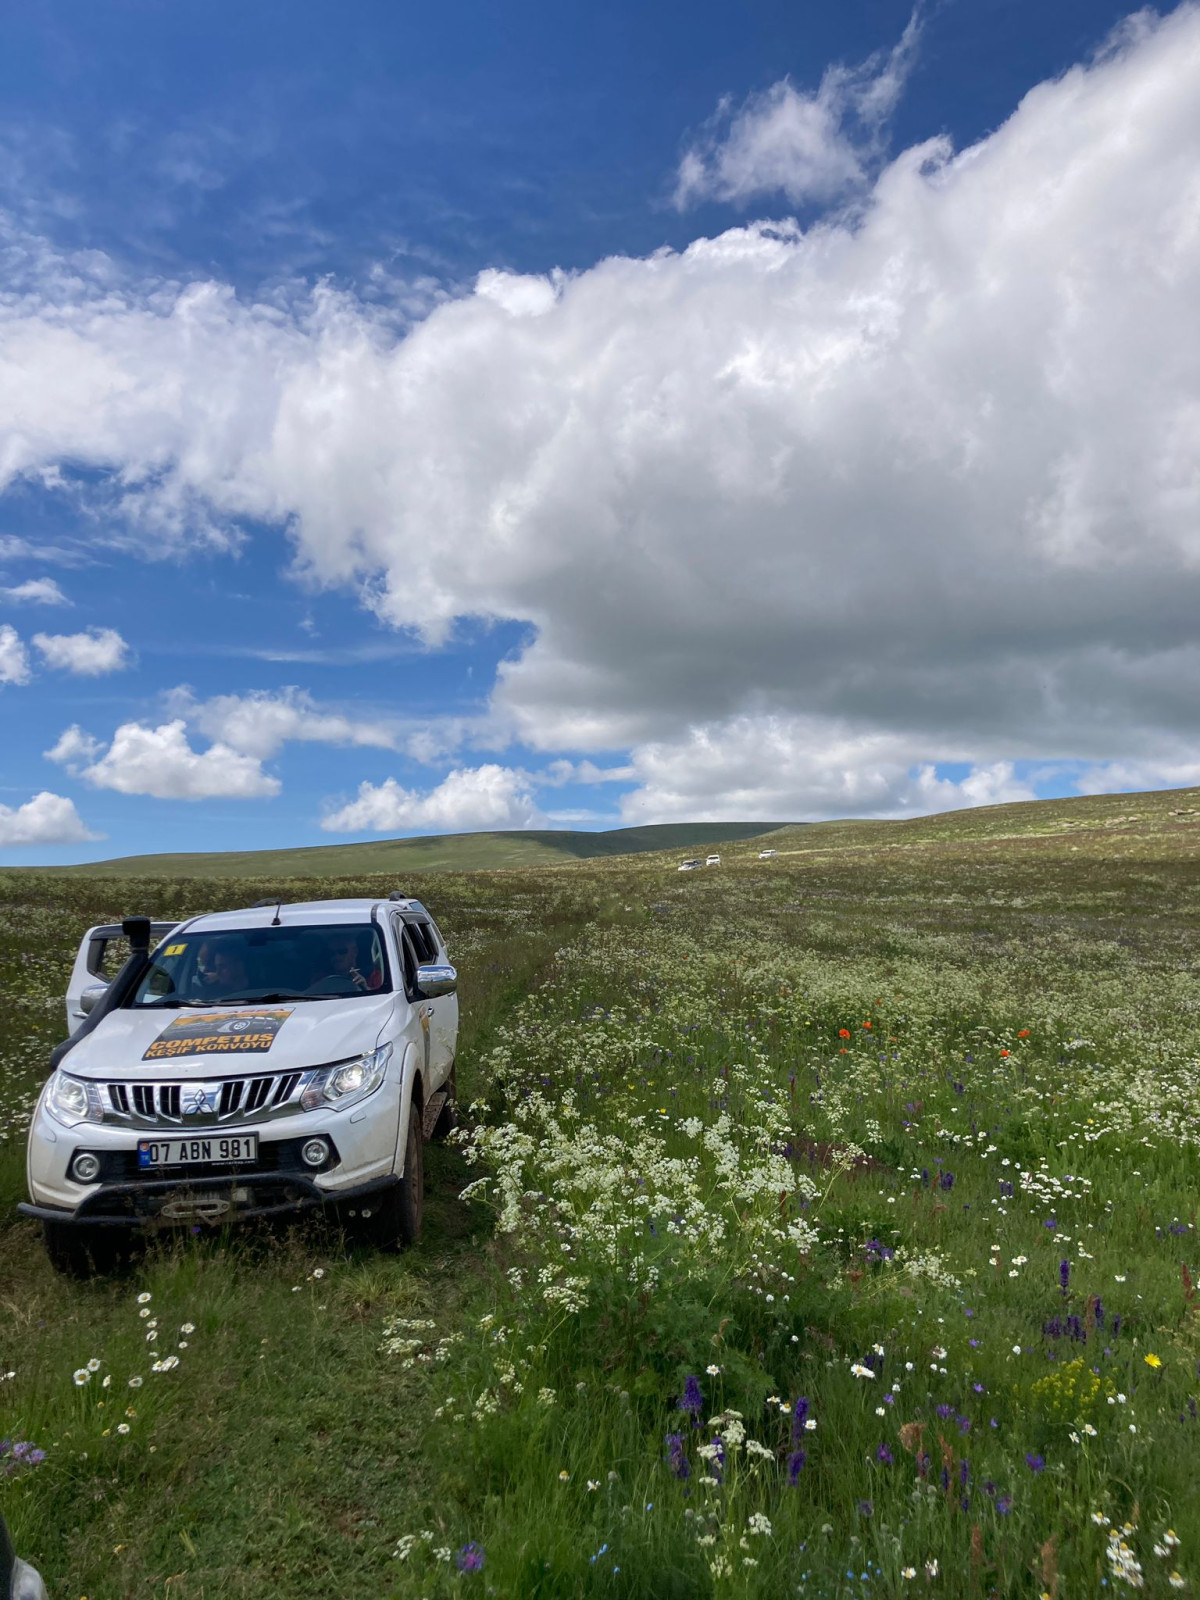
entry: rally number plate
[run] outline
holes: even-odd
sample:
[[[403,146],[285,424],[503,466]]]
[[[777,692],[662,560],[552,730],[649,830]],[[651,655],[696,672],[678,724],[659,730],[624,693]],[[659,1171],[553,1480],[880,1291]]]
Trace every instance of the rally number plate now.
[[[138,1164],[140,1168],[157,1167],[172,1167],[197,1163],[217,1163],[238,1164],[255,1162],[258,1156],[258,1134],[244,1134],[235,1136],[211,1136],[149,1140],[140,1140],[138,1147]]]

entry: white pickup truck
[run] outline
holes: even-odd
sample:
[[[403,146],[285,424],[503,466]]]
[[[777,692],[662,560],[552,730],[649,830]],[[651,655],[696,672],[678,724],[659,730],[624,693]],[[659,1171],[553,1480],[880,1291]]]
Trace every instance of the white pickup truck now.
[[[395,894],[388,900],[351,899],[275,904],[199,916],[173,926],[140,918],[89,930],[79,949],[67,996],[68,1039],[51,1054],[52,1073],[38,1101],[29,1133],[25,1214],[42,1220],[50,1258],[63,1270],[81,1274],[104,1264],[131,1229],[222,1224],[251,1217],[287,1216],[333,1203],[350,1228],[381,1247],[417,1241],[423,1208],[423,1143],[451,1126],[458,1019],[457,978],[438,928],[420,901]],[[124,939],[132,953],[106,978],[112,951]]]

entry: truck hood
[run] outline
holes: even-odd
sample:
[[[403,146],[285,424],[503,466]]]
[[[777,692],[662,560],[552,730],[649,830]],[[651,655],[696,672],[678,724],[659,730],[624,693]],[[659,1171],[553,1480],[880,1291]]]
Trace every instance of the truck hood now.
[[[62,1071],[91,1079],[210,1079],[215,1077],[250,1076],[321,1066],[374,1050],[397,1006],[406,1006],[403,995],[389,994],[348,999],[227,1006],[193,1010],[119,1009],[109,1014],[62,1059]]]

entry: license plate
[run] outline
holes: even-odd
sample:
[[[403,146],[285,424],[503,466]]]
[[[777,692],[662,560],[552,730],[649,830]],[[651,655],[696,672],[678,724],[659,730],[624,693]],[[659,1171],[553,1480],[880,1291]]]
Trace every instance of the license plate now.
[[[138,1141],[138,1164],[140,1168],[176,1166],[203,1163],[233,1164],[252,1163],[258,1159],[258,1134],[244,1134],[233,1136],[200,1136]]]

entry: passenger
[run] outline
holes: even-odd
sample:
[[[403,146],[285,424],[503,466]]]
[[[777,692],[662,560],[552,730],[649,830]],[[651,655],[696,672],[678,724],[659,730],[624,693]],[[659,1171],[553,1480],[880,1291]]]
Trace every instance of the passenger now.
[[[245,960],[240,950],[221,941],[213,952],[208,984],[202,989],[206,997],[221,998],[238,993],[250,986]]]

